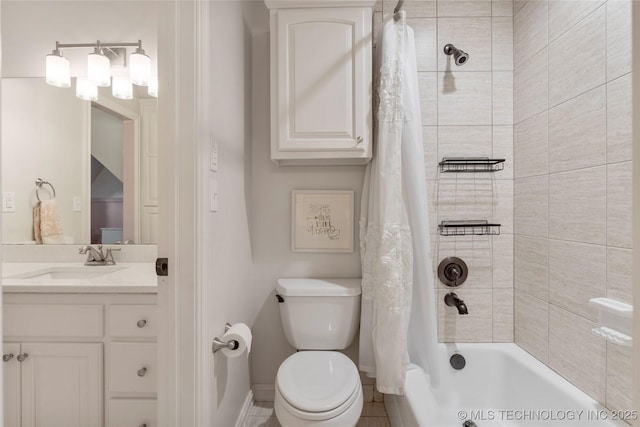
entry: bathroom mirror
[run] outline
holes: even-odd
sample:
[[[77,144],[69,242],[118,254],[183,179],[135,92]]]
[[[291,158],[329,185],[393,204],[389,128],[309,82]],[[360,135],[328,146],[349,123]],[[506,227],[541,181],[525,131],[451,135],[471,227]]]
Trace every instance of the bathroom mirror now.
[[[158,48],[158,9],[161,2],[135,0],[124,2],[102,1],[82,2],[57,0],[53,1],[5,1],[0,3],[2,61],[1,68],[2,136],[3,244],[27,244],[33,242],[33,206],[36,200],[36,179],[40,178],[50,183],[56,191],[55,203],[60,215],[63,242],[81,244],[130,240],[136,243],[156,243],[155,228],[157,215],[156,120],[156,99],[149,97],[146,87],[134,86],[134,100],[121,100],[111,96],[111,87],[100,88],[97,104],[75,97],[75,76],[87,76],[87,55],[93,51],[87,48],[62,48],[62,55],[70,61],[71,88],[51,87],[44,82],[46,55],[51,54],[57,42],[65,44],[136,42],[140,40],[151,61],[152,75],[157,68]],[[111,61],[112,75],[127,75],[132,49],[127,48],[122,61]],[[52,196],[53,188],[44,184],[39,192],[44,201]],[[113,138],[107,134],[117,134],[121,139]]]
[[[156,119],[156,99],[148,96],[145,88],[137,88],[134,100],[120,100],[111,96],[111,87],[101,88],[97,103],[76,98],[74,90],[52,87],[41,78],[1,78],[2,138],[3,244],[34,244],[33,221],[33,209],[38,199],[47,200],[55,197],[55,206],[59,214],[63,237],[55,243],[155,243],[155,219],[157,212],[157,179],[155,163]],[[47,182],[38,188],[35,181],[39,178]]]

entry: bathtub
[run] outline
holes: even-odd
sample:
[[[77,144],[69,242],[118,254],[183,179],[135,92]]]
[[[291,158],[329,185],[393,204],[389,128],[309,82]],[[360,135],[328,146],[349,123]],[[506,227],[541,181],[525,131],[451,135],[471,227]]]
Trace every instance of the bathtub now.
[[[392,427],[449,427],[462,426],[466,420],[471,420],[479,427],[514,427],[518,426],[537,427],[600,426],[605,427],[620,426],[629,427],[619,419],[631,420],[637,415],[631,411],[623,412],[608,411],[594,400],[515,344],[439,344],[440,359],[441,387],[430,389],[428,378],[420,367],[411,365],[407,373],[404,396],[385,395],[385,404]],[[453,369],[448,361],[453,353],[462,354],[466,360],[466,366],[460,370]]]

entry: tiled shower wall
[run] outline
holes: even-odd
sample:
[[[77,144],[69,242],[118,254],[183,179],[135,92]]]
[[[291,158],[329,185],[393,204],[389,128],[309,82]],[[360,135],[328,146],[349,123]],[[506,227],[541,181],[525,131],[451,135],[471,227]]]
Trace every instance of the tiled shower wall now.
[[[631,349],[607,343],[592,333],[598,314],[587,304],[590,298],[607,296],[631,304],[631,2],[622,0],[596,1],[559,1],[532,0],[515,3],[514,29],[515,209],[515,342],[597,400],[614,409],[631,409]]]
[[[454,255],[462,258],[470,267],[469,279],[454,292],[468,304],[469,316],[460,316],[455,308],[444,306],[444,296],[450,289],[438,282],[439,341],[474,342],[513,342],[513,39],[513,3],[509,1],[425,1],[407,0],[404,4],[409,25],[414,29],[420,89],[424,147],[430,200],[430,213],[434,267],[445,257]],[[438,173],[438,163],[442,157],[497,157],[506,159],[505,169],[496,173],[468,174]],[[484,219],[502,224],[500,236],[442,237],[436,233],[438,223],[443,220],[469,220]],[[443,46],[450,42],[470,54],[470,61],[458,68],[443,52]],[[388,15],[396,5],[396,0],[378,2],[374,25],[381,25],[383,17]]]

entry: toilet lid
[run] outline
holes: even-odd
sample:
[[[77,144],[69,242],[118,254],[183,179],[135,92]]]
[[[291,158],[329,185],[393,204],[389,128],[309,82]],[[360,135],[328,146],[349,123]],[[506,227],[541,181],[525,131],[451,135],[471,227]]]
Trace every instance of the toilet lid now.
[[[346,356],[339,352],[327,351],[304,351],[293,354],[282,363],[277,374],[277,385],[283,397],[293,406],[303,411],[312,412],[324,412],[329,411],[343,404],[360,384],[359,373],[354,363]]]

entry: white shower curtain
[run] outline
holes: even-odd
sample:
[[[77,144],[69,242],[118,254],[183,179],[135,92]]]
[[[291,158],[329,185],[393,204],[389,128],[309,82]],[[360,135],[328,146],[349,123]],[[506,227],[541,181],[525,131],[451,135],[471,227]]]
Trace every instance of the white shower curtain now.
[[[406,25],[405,11],[401,11],[400,19],[395,21],[391,15],[385,22],[377,50],[378,81],[374,91],[377,97],[376,138],[374,157],[367,167],[361,205],[360,236],[362,267],[362,305],[360,339],[360,369],[376,379],[377,390],[389,394],[403,394],[406,371],[410,360],[419,365],[429,374],[432,385],[438,385],[439,377],[436,367],[436,320],[434,298],[434,282],[432,269],[421,119],[413,30]]]

